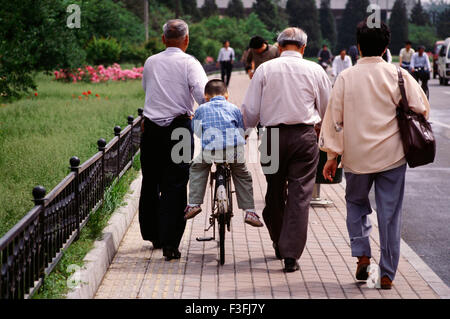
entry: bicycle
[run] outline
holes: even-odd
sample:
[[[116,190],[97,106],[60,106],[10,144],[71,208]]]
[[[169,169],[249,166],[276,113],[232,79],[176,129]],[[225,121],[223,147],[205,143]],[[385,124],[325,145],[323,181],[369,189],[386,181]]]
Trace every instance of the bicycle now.
[[[231,172],[230,165],[226,163],[215,163],[216,168],[215,172],[211,171],[210,174],[211,202],[211,214],[209,220],[209,227],[204,230],[208,231],[213,228],[213,237],[197,237],[196,241],[208,241],[215,240],[215,225],[217,220],[219,231],[219,240],[220,264],[223,265],[225,261],[225,230],[230,231],[231,227],[231,219],[233,216],[232,200],[231,177]]]

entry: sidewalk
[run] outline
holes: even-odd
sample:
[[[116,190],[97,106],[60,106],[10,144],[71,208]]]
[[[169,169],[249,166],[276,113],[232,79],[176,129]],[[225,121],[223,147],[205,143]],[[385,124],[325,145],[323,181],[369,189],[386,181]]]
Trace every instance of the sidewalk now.
[[[321,197],[332,200],[334,204],[327,207],[310,207],[308,238],[305,250],[299,261],[300,271],[286,274],[282,271],[283,265],[275,256],[267,229],[250,227],[243,222],[243,212],[236,211],[232,220],[232,231],[226,233],[226,258],[224,266],[218,266],[218,241],[202,242],[196,241],[196,237],[209,236],[211,232],[205,234],[204,229],[208,224],[210,201],[209,188],[206,195],[202,213],[187,223],[185,233],[179,248],[182,256],[179,260],[165,261],[161,250],[153,250],[151,243],[142,240],[140,233],[137,213],[123,240],[119,249],[96,294],[96,298],[228,298],[370,298],[450,298],[449,289],[423,262],[406,244],[402,241],[402,254],[393,290],[380,290],[368,288],[366,284],[355,282],[356,258],[352,258],[345,219],[346,213],[344,195],[344,185],[321,185]],[[249,164],[253,179],[256,209],[260,213],[264,206],[264,197],[266,190],[266,182],[259,164]],[[247,86],[245,75],[235,75],[230,89],[233,103],[237,103],[241,100]],[[373,224],[371,239],[373,262],[379,263],[379,247],[378,230],[375,213],[371,216]]]

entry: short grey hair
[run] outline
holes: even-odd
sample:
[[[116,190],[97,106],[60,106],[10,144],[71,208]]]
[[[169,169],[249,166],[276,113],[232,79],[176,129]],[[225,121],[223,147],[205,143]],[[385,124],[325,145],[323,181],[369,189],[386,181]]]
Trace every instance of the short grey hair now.
[[[277,39],[277,41],[281,47],[283,47],[288,44],[296,44],[300,47],[301,47],[307,44],[307,35],[302,29],[295,27],[288,27],[280,33]]]
[[[186,36],[189,32],[189,28],[186,22],[180,19],[174,19],[166,22],[163,27],[163,32],[165,39],[170,40],[180,40]]]

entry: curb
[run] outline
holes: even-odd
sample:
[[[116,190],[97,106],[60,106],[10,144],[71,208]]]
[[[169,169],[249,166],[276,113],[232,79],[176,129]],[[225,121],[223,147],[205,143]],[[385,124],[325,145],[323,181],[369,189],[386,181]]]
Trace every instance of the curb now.
[[[95,295],[119,247],[121,242],[138,210],[141,186],[142,182],[142,172],[130,185],[130,193],[125,196],[124,201],[125,205],[120,207],[114,212],[109,221],[107,226],[103,231],[102,239],[94,242],[94,248],[83,258],[84,266],[73,274],[70,279],[76,278],[76,282],[80,282],[80,284],[66,295],[66,299],[92,299]]]

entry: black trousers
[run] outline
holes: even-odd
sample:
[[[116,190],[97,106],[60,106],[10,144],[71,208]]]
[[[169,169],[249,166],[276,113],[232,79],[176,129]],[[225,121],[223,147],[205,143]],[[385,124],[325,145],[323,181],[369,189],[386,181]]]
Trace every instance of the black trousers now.
[[[417,82],[421,81],[421,86],[427,97],[428,99],[429,97],[428,81],[430,77],[430,72],[422,69],[418,69],[420,70],[416,70],[413,74],[414,79],[415,78]]]
[[[221,69],[221,77],[222,81],[226,83],[227,87],[229,84],[231,75],[233,66],[234,65],[230,62],[232,61],[222,61],[221,63],[220,61]]]
[[[177,164],[172,161],[171,155],[172,147],[180,141],[171,139],[172,130],[180,127],[189,129],[191,141],[191,160],[194,148],[194,143],[191,126],[191,120],[186,117],[178,117],[167,127],[161,127],[146,118],[144,124],[144,131],[141,138],[141,154],[140,158],[143,178],[139,207],[139,221],[142,238],[153,242],[154,245],[165,247],[178,248],[185,229],[184,210],[187,204],[187,185],[189,178],[189,162]]]
[[[284,125],[279,128],[279,169],[273,174],[266,174],[267,188],[265,199],[265,207],[262,214],[272,241],[277,244],[282,257],[299,259],[304,249],[307,238],[309,207],[312,196],[319,156],[316,132],[312,126],[290,125]],[[267,139],[268,153],[271,153],[270,141],[273,128],[266,128],[266,134],[263,138],[263,142]]]

